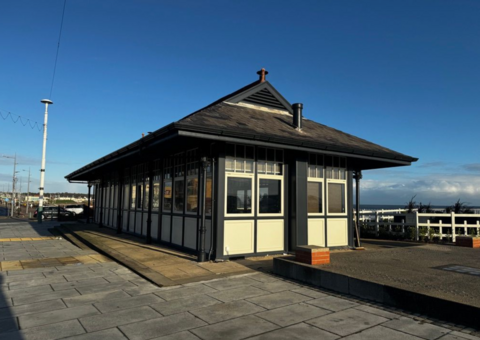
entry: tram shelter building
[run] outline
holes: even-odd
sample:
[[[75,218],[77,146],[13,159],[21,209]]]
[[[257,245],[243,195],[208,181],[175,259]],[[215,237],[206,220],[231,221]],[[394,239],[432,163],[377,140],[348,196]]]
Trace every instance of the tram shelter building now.
[[[331,248],[355,246],[354,195],[354,180],[360,181],[362,170],[367,170],[409,165],[417,159],[321,124],[303,117],[303,104],[290,104],[266,79],[267,71],[261,69],[258,80],[175,122],[161,128],[124,147],[88,164],[66,176],[68,182],[84,182],[94,189],[94,223],[120,231],[146,237],[147,242],[156,242],[200,254],[198,259],[223,259],[290,252],[302,245],[314,245]]]

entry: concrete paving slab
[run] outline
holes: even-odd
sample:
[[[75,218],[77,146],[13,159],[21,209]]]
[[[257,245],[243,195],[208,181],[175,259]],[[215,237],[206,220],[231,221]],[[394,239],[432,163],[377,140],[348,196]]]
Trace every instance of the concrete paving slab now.
[[[319,291],[314,289],[304,287],[300,287],[298,288],[292,289],[291,291],[310,297],[314,299],[324,298],[330,296],[324,292]]]
[[[137,287],[137,286],[129,282],[123,282],[121,283],[109,283],[98,285],[93,286],[89,286],[75,287],[82,295],[89,294],[105,292],[113,291],[130,288],[134,288]]]
[[[88,332],[92,332],[128,324],[161,317],[161,315],[151,308],[147,306],[141,306],[143,307],[138,307],[111,312],[104,314],[88,317],[81,317],[79,320],[84,327]]]
[[[457,339],[461,340],[465,340],[463,339],[472,340],[479,340],[480,338],[478,337],[463,333],[464,332],[453,331],[450,333],[438,339],[443,339],[450,336],[453,339],[459,338]],[[447,340],[449,339],[444,339]]]
[[[80,295],[78,291],[74,289],[67,289],[69,290],[64,290],[56,292],[40,294],[30,295],[23,297],[15,297],[12,299],[14,305],[18,305],[29,304],[42,301],[54,300],[59,299],[73,297]]]
[[[101,339],[110,340],[128,340],[119,329],[115,328],[111,328],[109,329],[96,332],[88,333],[87,333],[80,335],[69,337],[68,336],[68,340],[97,340]]]
[[[120,326],[119,329],[131,340],[137,340],[150,339],[155,337],[159,337],[176,333],[200,327],[206,325],[206,323],[188,313],[183,313],[174,315],[145,321],[127,325],[125,326]]]
[[[334,340],[339,338],[339,336],[328,332],[304,323],[300,323],[295,325],[288,327],[280,329],[250,338],[248,340],[300,340],[313,339],[330,340]]]
[[[49,293],[53,292],[53,291],[50,285],[44,285],[42,286],[38,286],[27,288],[14,290],[10,290],[6,291],[2,290],[2,293],[1,293],[4,298],[12,298],[20,296],[25,296],[39,294],[45,293]]]
[[[79,320],[69,320],[71,321],[66,321],[47,325],[43,326],[35,327],[29,329],[6,333],[2,334],[2,340],[51,340],[65,338],[70,336],[77,335],[85,333],[85,331],[78,321]]]
[[[397,319],[402,318],[400,314],[393,313],[386,310],[366,305],[360,305],[353,308],[376,315],[384,317],[390,319]]]
[[[246,301],[234,301],[225,303],[217,304],[204,308],[194,310],[190,311],[190,313],[211,324],[247,315],[258,313],[266,310],[263,308]]]
[[[302,322],[332,313],[332,311],[316,307],[315,306],[303,303],[301,303],[292,305],[278,308],[263,312],[257,313],[256,316],[260,317],[266,320],[283,327],[289,326],[298,323]]]
[[[430,340],[436,339],[443,335],[447,334],[451,331],[445,328],[407,318],[402,317],[398,319],[386,322],[383,326],[410,334],[415,335],[422,338]]]
[[[81,305],[90,304],[103,301],[101,300],[107,300],[120,298],[124,297],[127,298],[131,297],[123,291],[117,290],[119,291],[112,291],[90,294],[83,295],[76,297],[62,299],[68,307],[73,307]]]
[[[378,339],[399,340],[419,340],[423,339],[412,335],[380,326],[375,326],[377,327],[370,328],[361,332],[342,338],[342,340],[365,340]]]
[[[64,309],[21,316],[18,318],[20,327],[21,329],[25,329],[47,324],[56,323],[63,321],[77,319],[83,317],[94,315],[99,315],[100,313],[96,308],[90,305],[85,305],[87,306],[82,306]]]
[[[151,284],[146,284],[141,286],[130,288],[124,289],[125,292],[130,295],[133,296],[148,294],[156,292],[157,292],[162,288],[153,285]]]
[[[326,296],[328,297],[324,297],[308,301],[306,302],[309,304],[322,308],[337,312],[346,309],[358,306],[358,303],[352,301],[337,297],[333,296]]]
[[[13,332],[11,331],[16,331],[19,329],[17,321],[17,319],[13,317],[7,317],[9,318],[1,319],[0,320],[0,337],[2,337],[1,333]]]
[[[178,299],[152,304],[151,307],[160,313],[165,316],[178,313],[190,311],[212,305],[220,303],[221,302],[206,295],[200,294],[201,295],[196,295]]]
[[[193,329],[190,331],[202,339],[207,340],[222,340],[226,339],[233,340],[242,339],[277,329],[278,326],[260,318],[253,316],[246,316],[234,319],[199,328]]]
[[[201,284],[193,287],[176,287],[173,289],[166,290],[162,290],[154,293],[166,301],[182,298],[189,296],[195,295],[215,292],[217,290],[207,285]]]
[[[61,309],[65,309],[66,307],[62,300],[58,299],[57,300],[45,301],[28,304],[17,306],[7,307],[0,309],[0,318],[7,318],[13,316],[17,316],[37,313],[44,312]]]
[[[306,323],[325,330],[331,333],[337,334],[341,336],[347,336],[382,323],[389,320],[388,319],[358,310],[352,309],[348,309],[323,316],[307,321]]]
[[[73,282],[69,282],[50,284],[53,289],[53,290],[58,291],[68,289],[85,287],[89,287],[97,285],[105,285],[110,283],[103,278],[101,277],[96,277],[96,278],[78,281]]]
[[[296,293],[289,291],[284,292],[276,293],[255,297],[247,299],[247,301],[251,302],[267,309],[277,308],[298,303],[306,301],[312,299],[306,296]]]
[[[217,280],[216,280],[204,283],[208,286],[213,288],[217,290],[224,290],[234,288],[239,286],[243,286],[257,284],[259,283],[248,276],[242,276],[242,277]]]
[[[181,332],[170,335],[160,337],[152,339],[153,340],[197,340],[201,339],[199,338],[190,332],[188,331],[183,331],[185,332]]]
[[[300,287],[298,285],[283,281],[274,281],[276,282],[255,283],[254,282],[253,286],[273,293],[289,290],[292,290]]]
[[[214,298],[223,302],[227,302],[249,298],[268,294],[269,292],[256,288],[252,286],[237,286],[237,287],[230,289],[220,291],[216,291],[208,294],[210,296]]]
[[[96,308],[100,310],[103,313],[142,306],[152,305],[158,303],[166,301],[153,294],[146,294],[144,295],[139,295],[134,297],[115,299],[97,303],[94,304]]]

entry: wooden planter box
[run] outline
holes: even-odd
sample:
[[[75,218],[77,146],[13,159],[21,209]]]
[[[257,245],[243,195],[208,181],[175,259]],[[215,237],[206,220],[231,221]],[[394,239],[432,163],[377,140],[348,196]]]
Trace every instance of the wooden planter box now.
[[[480,237],[459,236],[458,236],[456,238],[456,244],[457,246],[473,248],[480,248]]]
[[[311,245],[307,245],[303,246],[298,246],[295,252],[296,257],[296,261],[312,265],[317,265],[326,264],[330,263],[330,255],[329,248]]]

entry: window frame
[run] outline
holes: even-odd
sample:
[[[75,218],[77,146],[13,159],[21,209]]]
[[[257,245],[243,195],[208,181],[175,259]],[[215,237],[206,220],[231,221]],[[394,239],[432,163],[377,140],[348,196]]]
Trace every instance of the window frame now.
[[[260,180],[262,179],[279,180],[280,182],[281,205],[281,209],[280,213],[261,213],[260,210],[260,198],[256,196],[256,208],[258,213],[257,214],[258,217],[283,217],[284,215],[284,177],[283,175],[263,174],[257,174],[257,181],[256,185],[258,196],[260,193]],[[283,163],[282,166],[282,174],[283,172]]]
[[[330,202],[327,202],[326,207],[326,214],[329,216],[347,216],[348,212],[347,199],[347,181],[342,179],[327,179],[327,185],[325,189],[326,191],[326,196],[328,200],[329,189],[329,185],[330,183],[335,184],[343,184],[344,186],[344,196],[343,194],[344,200],[345,212],[341,213],[330,213],[328,210],[329,206],[328,203]]]
[[[256,194],[255,189],[255,165],[253,173],[247,173],[225,172],[225,192],[224,199],[225,197],[224,212],[224,217],[251,217],[255,216],[255,207],[256,207],[255,203],[256,199],[255,194]],[[244,178],[251,179],[251,213],[247,214],[229,213],[227,212],[228,204],[227,205],[228,197],[228,179],[232,177],[239,178]]]
[[[326,192],[325,182],[324,178],[311,177],[307,177],[307,215],[312,217],[319,216],[325,216],[326,212],[326,204],[325,200]],[[321,197],[322,201],[322,212],[320,213],[312,213],[308,212],[308,184],[309,182],[318,183],[322,183]]]

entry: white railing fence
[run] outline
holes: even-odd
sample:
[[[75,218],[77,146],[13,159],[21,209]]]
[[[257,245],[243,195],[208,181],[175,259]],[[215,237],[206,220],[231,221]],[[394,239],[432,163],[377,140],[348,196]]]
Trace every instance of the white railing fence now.
[[[456,236],[480,236],[480,214],[455,214],[454,212],[448,213],[419,213],[416,211],[411,213],[407,213],[403,210],[397,209],[398,210],[360,211],[359,225],[361,229],[361,237],[366,237],[371,236],[380,237],[384,236],[388,237],[397,236],[418,241],[426,239],[433,240],[445,240],[455,242]]]

